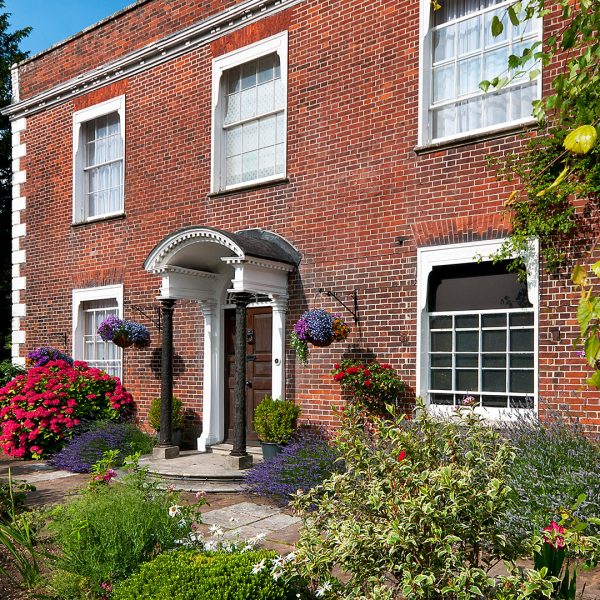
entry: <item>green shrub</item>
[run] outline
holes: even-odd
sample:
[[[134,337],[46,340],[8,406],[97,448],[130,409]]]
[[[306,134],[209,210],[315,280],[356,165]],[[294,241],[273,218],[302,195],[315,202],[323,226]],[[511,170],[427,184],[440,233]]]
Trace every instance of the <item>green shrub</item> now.
[[[138,471],[116,478],[124,481],[103,485],[95,485],[82,494],[56,509],[50,527],[55,534],[61,556],[58,566],[63,570],[86,579],[90,590],[100,593],[100,587],[103,583],[122,580],[135,571],[142,562],[149,560],[159,552],[176,547],[181,540],[188,538],[192,521],[196,519],[193,510],[179,505],[179,497],[176,492],[158,490],[155,483],[147,479],[143,471]]]
[[[7,383],[17,376],[25,373],[26,369],[20,365],[13,364],[10,360],[5,360],[0,362],[0,387],[3,387]]]
[[[243,553],[200,553],[190,550],[180,550],[175,552],[162,554],[142,566],[139,572],[114,588],[111,600],[190,600],[194,599],[211,600],[275,600],[295,597],[281,579],[275,581],[267,567],[258,572],[253,574],[253,568],[263,560],[265,564],[276,557],[273,552],[263,551],[254,551]]]
[[[299,494],[292,503],[304,518],[294,564],[296,572],[323,590],[331,586],[337,598],[405,598],[419,599],[494,597],[494,581],[487,573],[487,567],[498,560],[512,558],[505,541],[503,518],[511,505],[511,491],[505,480],[505,473],[513,458],[512,449],[502,437],[467,408],[448,420],[436,420],[419,404],[415,422],[407,423],[393,414],[391,419],[376,418],[365,423],[358,408],[351,405],[345,410],[336,446],[343,458],[346,469],[305,494]],[[344,578],[335,577],[342,571]]]
[[[266,442],[281,444],[287,443],[290,439],[296,428],[296,421],[301,411],[299,407],[290,401],[283,401],[279,399],[274,399],[269,396],[265,396],[255,410],[254,415],[254,428],[260,440]]]
[[[156,398],[152,401],[148,415],[149,425],[156,431],[160,431],[160,422],[161,398]],[[172,408],[172,430],[179,430],[183,428],[182,402],[178,397],[173,397]]]

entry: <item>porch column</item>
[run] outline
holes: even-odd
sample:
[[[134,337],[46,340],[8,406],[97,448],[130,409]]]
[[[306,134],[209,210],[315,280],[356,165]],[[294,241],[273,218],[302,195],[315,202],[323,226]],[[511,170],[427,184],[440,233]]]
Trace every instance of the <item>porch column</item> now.
[[[248,455],[246,449],[246,343],[247,321],[246,309],[252,298],[250,294],[243,292],[233,293],[236,310],[235,355],[234,406],[234,431],[233,448],[230,454],[233,457],[244,457]]]
[[[286,334],[285,329],[288,300],[287,296],[272,295],[272,354],[273,358],[272,371],[272,398],[278,398],[285,399],[285,344]]]
[[[203,300],[200,304],[204,319],[203,398],[203,422],[202,433],[197,442],[199,452],[207,452],[207,447],[223,440],[223,432],[219,430],[219,426],[222,422],[222,405],[219,392],[220,372],[220,366],[218,348],[219,314],[217,301],[212,300]]]
[[[160,421],[159,444],[154,453],[154,458],[175,458],[179,453],[179,448],[172,445],[172,415],[173,393],[173,315],[175,300],[168,298],[161,298],[162,348],[161,381],[161,404]]]

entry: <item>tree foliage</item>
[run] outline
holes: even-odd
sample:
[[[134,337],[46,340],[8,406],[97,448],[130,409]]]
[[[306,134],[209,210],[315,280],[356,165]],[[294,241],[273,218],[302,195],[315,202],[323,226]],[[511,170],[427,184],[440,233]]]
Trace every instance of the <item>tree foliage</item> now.
[[[12,196],[11,181],[12,174],[11,163],[11,138],[10,123],[8,117],[0,115],[0,358],[6,358],[6,350],[5,345],[9,338],[11,327],[11,201]],[[30,33],[30,27],[10,32],[10,13],[0,12],[0,109],[10,104],[12,99],[11,86],[11,66],[27,57],[27,53],[20,50],[21,41]],[[0,0],[0,11],[5,8],[4,0]]]

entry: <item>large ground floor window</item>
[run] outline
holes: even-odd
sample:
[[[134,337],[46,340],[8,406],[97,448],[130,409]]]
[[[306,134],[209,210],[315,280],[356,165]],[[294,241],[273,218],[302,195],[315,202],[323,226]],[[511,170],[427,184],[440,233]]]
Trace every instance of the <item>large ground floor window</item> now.
[[[467,396],[473,397],[482,407],[492,409],[534,409],[536,404],[536,358],[537,302],[537,286],[520,281],[516,273],[509,272],[505,262],[494,263],[478,253],[478,248],[465,244],[457,248],[450,246],[420,251],[420,313],[419,392],[432,406],[449,407],[460,405]]]

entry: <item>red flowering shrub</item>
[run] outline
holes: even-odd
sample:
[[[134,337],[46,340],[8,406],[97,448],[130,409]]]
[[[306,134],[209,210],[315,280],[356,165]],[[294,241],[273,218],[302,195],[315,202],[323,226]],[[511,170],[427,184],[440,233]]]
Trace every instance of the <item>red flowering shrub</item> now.
[[[89,367],[85,362],[76,362],[72,365],[62,360],[54,360],[43,366],[33,367],[26,373],[15,378],[0,389],[0,446],[6,454],[19,458],[39,458],[60,450],[71,434],[73,428],[82,421],[99,419],[124,420],[132,415],[134,407],[132,395],[121,385],[119,380],[98,369]]]
[[[354,361],[347,358],[340,363],[336,363],[332,372],[334,381],[339,382],[343,390],[351,395],[353,401],[372,414],[381,415],[386,413],[386,405],[397,405],[398,398],[405,389],[405,385],[391,365],[374,362],[366,364],[360,361]]]

